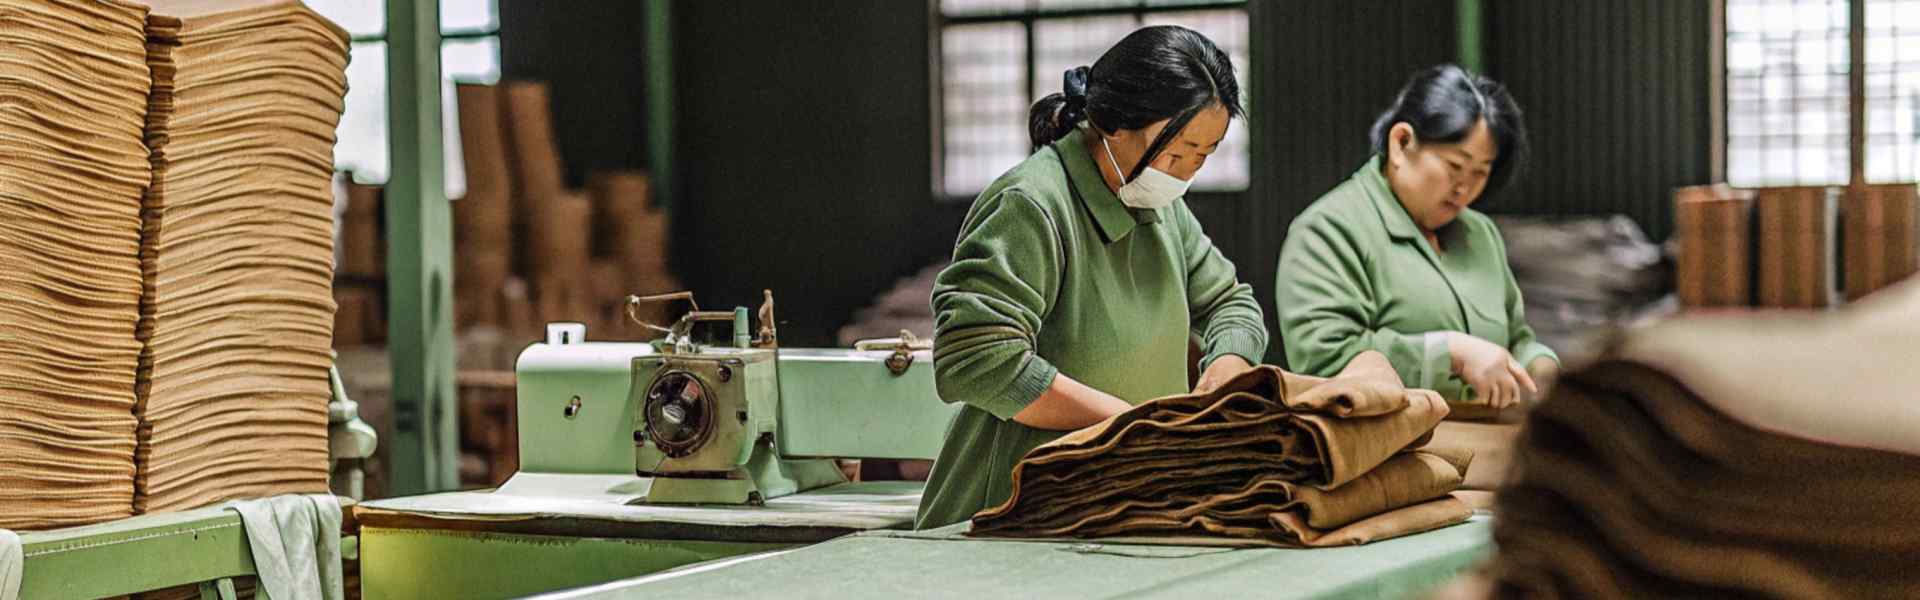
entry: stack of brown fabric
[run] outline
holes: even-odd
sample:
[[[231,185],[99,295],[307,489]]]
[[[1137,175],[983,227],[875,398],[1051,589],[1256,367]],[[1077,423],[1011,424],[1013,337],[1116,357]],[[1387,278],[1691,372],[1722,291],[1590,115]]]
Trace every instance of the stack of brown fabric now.
[[[499,88],[491,85],[461,84],[456,86],[463,157],[467,175],[466,195],[453,206],[457,296],[456,325],[464,329],[470,326],[503,323],[505,309],[501,289],[513,272],[514,212],[512,181],[508,168],[504,129],[502,125]]]
[[[381,284],[385,279],[384,237],[381,232],[382,202],[382,187],[348,182],[346,186],[347,205],[341,220],[340,251],[341,260],[338,270],[341,280],[336,282],[333,292],[337,307],[335,315],[333,342],[335,348],[341,348],[381,343],[386,337]]]
[[[1758,222],[1757,301],[1759,306],[1775,308],[1823,308],[1835,303],[1838,289],[1835,244],[1837,233],[1837,189],[1820,187],[1779,187],[1756,189],[1755,210]]]
[[[1886,290],[1835,314],[1728,316],[1681,319],[1632,334],[1603,361],[1564,377],[1554,394],[1531,414],[1518,448],[1513,482],[1499,496],[1495,535],[1500,550],[1491,573],[1504,597],[1654,598],[1663,597],[1906,598],[1920,597],[1920,572],[1910,558],[1920,551],[1920,527],[1913,514],[1920,487],[1920,408],[1913,400],[1920,387],[1920,284],[1910,283]]]
[[[1843,266],[1847,300],[1856,300],[1908,277],[1920,268],[1920,186],[1907,184],[1866,186],[1849,190],[1845,201]]]
[[[652,203],[650,180],[645,173],[630,171],[605,171],[596,173],[588,180],[594,206],[595,283],[598,287],[591,298],[597,319],[606,333],[616,339],[647,339],[657,335],[628,320],[623,300],[629,294],[656,294],[683,290],[683,285],[672,273],[669,265],[668,224],[666,214]],[[636,308],[637,316],[644,321],[662,325],[684,308],[655,304]]]
[[[1753,192],[1720,185],[1686,187],[1675,190],[1675,238],[1679,245],[1675,277],[1677,292],[1682,305],[1688,308],[1746,307],[1752,304],[1752,254]]]
[[[140,441],[135,512],[187,509],[229,499],[327,490],[327,377],[334,312],[331,183],[334,134],[343,106],[348,35],[297,0],[154,0],[147,28],[154,89],[146,130],[154,182],[146,197],[142,259],[149,288],[139,327],[144,340],[139,389]]]
[[[1013,495],[1003,504],[978,514],[973,521],[973,535],[1005,537],[1155,537],[1196,544],[1301,546],[1353,545],[1414,533],[1467,520],[1473,510],[1450,494],[1461,481],[1472,455],[1454,450],[1421,448],[1448,408],[1431,390],[1405,390],[1383,356],[1365,352],[1333,379],[1306,377],[1265,366],[1238,377],[1211,393],[1158,399],[1034,449],[1015,467]]]
[[[0,0],[0,266],[0,394],[0,529],[38,529],[85,524],[129,515],[132,507],[135,440],[134,385],[140,346],[134,334],[142,290],[140,264],[140,196],[149,182],[148,155],[141,139],[150,75],[144,57],[143,8],[117,2],[90,0]]]

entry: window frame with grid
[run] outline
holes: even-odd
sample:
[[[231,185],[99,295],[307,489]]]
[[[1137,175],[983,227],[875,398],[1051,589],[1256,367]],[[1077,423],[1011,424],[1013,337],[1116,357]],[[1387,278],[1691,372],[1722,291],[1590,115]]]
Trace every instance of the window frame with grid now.
[[[1721,49],[1724,53],[1725,112],[1723,118],[1726,181],[1740,187],[1909,183],[1920,178],[1920,0],[1720,0],[1724,18]],[[1825,89],[1807,93],[1809,79],[1824,79]]]
[[[1210,15],[1230,15],[1250,29],[1246,0],[944,0],[934,3],[933,52],[930,62],[935,70],[933,96],[934,130],[932,187],[937,200],[952,203],[970,202],[984,187],[1028,155],[1027,114],[1032,102],[1060,88],[1060,71],[1090,63],[1122,36],[1142,26],[1180,23],[1179,19]],[[1231,124],[1228,139],[1194,183],[1195,193],[1237,193],[1247,191],[1250,181],[1250,133],[1244,121]],[[1215,41],[1232,56],[1240,79],[1243,106],[1248,95],[1249,31],[1242,29],[1238,38]],[[957,47],[947,41],[958,32],[971,32],[1005,40],[1019,40],[1016,47]],[[960,84],[994,91],[966,96],[950,94]],[[1092,52],[1071,66],[1060,61],[1061,52]],[[1067,47],[1042,43],[1043,39],[1069,39]],[[962,153],[955,150],[969,145],[986,149]],[[1046,29],[1064,30],[1065,36],[1048,36]],[[963,156],[975,157],[970,165],[958,165]],[[1214,38],[1219,36],[1194,25],[1188,25]],[[1017,103],[1006,93],[1015,90],[1019,92]],[[1014,67],[1015,77],[1007,77],[1007,66]],[[986,61],[960,62],[955,59],[982,59]],[[1080,30],[1090,30],[1098,37],[1089,37]]]

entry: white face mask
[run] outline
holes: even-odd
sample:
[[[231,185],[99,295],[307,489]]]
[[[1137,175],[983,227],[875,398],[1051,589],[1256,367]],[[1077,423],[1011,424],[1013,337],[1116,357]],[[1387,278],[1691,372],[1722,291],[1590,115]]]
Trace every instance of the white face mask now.
[[[1189,181],[1183,180],[1155,168],[1149,166],[1133,181],[1123,183],[1118,192],[1119,198],[1125,206],[1142,209],[1158,209],[1169,205],[1184,195],[1190,185]],[[1102,144],[1118,176],[1124,181],[1125,172],[1120,169],[1106,138],[1102,137]]]

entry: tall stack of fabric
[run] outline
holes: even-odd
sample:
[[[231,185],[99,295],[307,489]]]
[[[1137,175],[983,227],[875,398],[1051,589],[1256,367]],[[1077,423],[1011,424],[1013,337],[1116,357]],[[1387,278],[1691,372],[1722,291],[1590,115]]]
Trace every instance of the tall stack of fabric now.
[[[1473,456],[1456,450],[1423,448],[1449,409],[1433,391],[1404,388],[1383,355],[1370,352],[1359,356],[1338,376],[1328,379],[1300,376],[1266,365],[1236,378],[1211,393],[1161,398],[1033,449],[1015,467],[1011,498],[973,518],[972,535],[1005,537],[1141,537],[1185,544],[1320,546],[1363,544],[1466,521],[1473,509],[1450,493],[1461,483]]]
[[[1675,238],[1678,242],[1676,273],[1676,288],[1681,304],[1688,308],[1726,308],[1751,306],[1753,298],[1753,192],[1717,185],[1687,187],[1675,189]]]
[[[140,143],[150,81],[142,30],[144,8],[119,2],[94,0],[0,0],[0,265],[0,402],[0,529],[38,529],[90,523],[129,515],[132,509],[135,445],[135,375],[141,347],[134,334],[142,291],[140,197],[150,178],[147,149]]]
[[[1920,547],[1913,502],[1920,495],[1920,407],[1913,400],[1920,387],[1920,319],[1920,282],[1908,282],[1830,314],[1773,314],[1684,318],[1633,333],[1597,364],[1566,375],[1550,398],[1530,414],[1516,452],[1516,469],[1497,500],[1495,536],[1499,551],[1489,573],[1500,597],[1654,598],[1659,597],[1905,598],[1920,596],[1920,574],[1910,559]]]
[[[1920,269],[1920,185],[1906,184],[1876,185],[1850,189],[1845,196],[1843,234],[1843,261],[1845,295],[1848,300],[1856,300],[1908,277]]]
[[[1839,290],[1836,242],[1838,222],[1838,188],[1804,186],[1764,188],[1756,189],[1754,210],[1758,224],[1755,288],[1758,306],[1774,308],[1822,308],[1837,303]]]
[[[326,490],[328,374],[334,310],[331,183],[334,134],[343,106],[348,34],[296,0],[154,0],[147,28],[154,91],[145,134],[152,152],[153,183],[145,200],[146,224],[141,256],[149,287],[141,318],[140,438],[135,511],[150,512],[190,508],[229,499]]]

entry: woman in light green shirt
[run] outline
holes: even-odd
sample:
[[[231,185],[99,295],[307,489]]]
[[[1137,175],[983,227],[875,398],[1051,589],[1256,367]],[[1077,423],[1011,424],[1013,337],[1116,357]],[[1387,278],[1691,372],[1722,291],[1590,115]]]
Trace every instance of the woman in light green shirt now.
[[[1469,207],[1512,181],[1526,155],[1527,140],[1521,110],[1501,85],[1452,65],[1441,65],[1416,74],[1374,126],[1371,137],[1375,155],[1349,179],[1310,205],[1291,225],[1280,256],[1276,300],[1283,345],[1291,368],[1310,375],[1333,375],[1362,350],[1377,350],[1388,356],[1408,386],[1439,390],[1462,416],[1487,416],[1537,393],[1537,381],[1558,371],[1558,357],[1536,339],[1524,316],[1522,297],[1507,262],[1505,244],[1491,219]]]
[[[1027,451],[1070,430],[1087,427],[1149,399],[1186,392],[1189,336],[1199,334],[1205,354],[1199,388],[1208,389],[1251,367],[1265,352],[1267,338],[1251,288],[1237,280],[1234,267],[1214,247],[1180,197],[1241,110],[1235,73],[1227,56],[1202,35],[1178,26],[1144,28],[1124,38],[1093,65],[1067,71],[1063,93],[1047,96],[1031,108],[1030,133],[1036,152],[981,193],[970,210],[955,246],[952,265],[937,277],[932,302],[936,314],[935,377],[941,399],[964,404],[951,425],[921,501],[917,528],[955,524],[1009,497],[1012,467]]]

